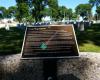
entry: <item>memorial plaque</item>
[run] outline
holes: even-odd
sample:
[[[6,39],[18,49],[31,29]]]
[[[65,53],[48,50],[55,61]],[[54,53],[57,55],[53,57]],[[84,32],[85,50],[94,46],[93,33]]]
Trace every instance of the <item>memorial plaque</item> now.
[[[62,58],[74,56],[78,56],[78,48],[75,34],[74,30],[73,25],[51,25],[47,26],[43,26],[37,27],[38,26],[32,27],[27,27],[25,34],[24,40],[23,42],[22,53],[21,51],[22,55],[22,59],[38,59],[53,58]]]

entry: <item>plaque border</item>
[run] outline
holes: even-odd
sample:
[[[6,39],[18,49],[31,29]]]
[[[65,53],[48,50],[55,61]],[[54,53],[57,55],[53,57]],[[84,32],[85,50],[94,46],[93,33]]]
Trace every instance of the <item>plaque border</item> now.
[[[31,26],[26,27],[24,35],[23,43],[22,46],[20,59],[24,60],[25,59],[25,60],[30,59],[61,59],[74,58],[79,58],[79,49],[76,36],[74,28],[74,25],[72,24],[67,24],[69,25],[62,24],[64,25],[50,25],[36,26]],[[53,57],[34,57],[24,58],[22,57],[23,55],[24,45],[25,47],[24,43],[25,44],[27,29],[29,27],[50,27],[51,26],[64,26],[64,27],[68,26],[72,26],[74,38],[75,39],[75,43],[77,50],[78,53],[77,56],[67,56]]]

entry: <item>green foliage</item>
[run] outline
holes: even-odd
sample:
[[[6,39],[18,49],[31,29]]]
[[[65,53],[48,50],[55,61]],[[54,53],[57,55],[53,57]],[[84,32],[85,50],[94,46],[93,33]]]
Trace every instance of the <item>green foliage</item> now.
[[[23,2],[24,3],[18,3],[17,6],[17,10],[16,17],[20,23],[23,19],[24,18],[25,18],[29,16],[29,8],[27,4]]]
[[[92,6],[92,7],[96,6],[97,8],[100,4],[100,0],[89,0],[89,2]]]
[[[69,8],[68,10],[65,6],[60,6],[58,10],[59,16],[57,17],[61,20],[65,18],[65,19],[69,19],[69,20],[73,18],[73,13],[72,9]]]
[[[7,9],[6,8],[1,6],[0,9],[1,12],[2,10],[3,14],[0,14],[0,18],[8,18],[15,17],[15,15],[17,11],[16,8],[17,10],[16,6],[12,6]]]
[[[12,17],[16,17],[15,16],[17,12],[17,7],[15,6],[10,6],[8,9],[8,14],[10,15],[10,19]]]
[[[86,27],[84,32],[82,32],[76,31],[78,44],[79,44],[80,51],[89,52],[100,52],[100,24],[93,24],[92,26],[88,27]]]
[[[92,6],[89,4],[79,4],[75,9],[77,14],[80,14],[82,17],[87,16],[90,14],[91,14],[91,12]]]
[[[58,0],[48,0],[48,5],[50,9],[51,16],[53,20],[57,20],[58,18],[58,14],[59,16],[58,11]]]
[[[35,21],[32,15],[31,15],[25,18],[27,19],[23,22],[29,22],[30,24]]]
[[[100,19],[100,6],[98,6],[96,10],[99,21]]]
[[[72,9],[68,9],[67,14],[67,16],[69,20],[72,19],[73,15]]]
[[[34,17],[36,22],[38,21],[42,21],[41,20],[43,16],[43,11],[45,7],[45,6],[44,2],[45,4],[44,0],[33,0],[32,2],[34,9],[33,7],[32,13],[33,17]]]
[[[96,8],[98,9],[96,11],[99,15],[100,13],[100,6]]]
[[[67,8],[64,6],[59,6],[58,11],[59,14],[58,19],[61,20],[64,18],[65,18],[65,17],[67,13]]]
[[[1,6],[0,8],[0,12],[1,10],[3,14],[0,15],[0,18],[5,18],[6,16],[6,10],[7,12],[6,8]]]
[[[74,12],[72,18],[74,20],[78,19],[77,18],[77,16],[76,12]]]
[[[17,10],[16,17],[19,22],[23,22],[23,18],[24,19],[30,15],[29,12],[28,0],[16,0],[17,4]]]
[[[98,14],[95,14],[95,18],[96,20],[100,19],[99,15],[100,17],[99,12],[98,6],[99,8],[100,4],[100,0],[89,0],[89,2],[92,6],[92,7],[96,6],[96,13]]]
[[[44,8],[43,13],[44,18],[46,16],[51,16],[50,8]]]

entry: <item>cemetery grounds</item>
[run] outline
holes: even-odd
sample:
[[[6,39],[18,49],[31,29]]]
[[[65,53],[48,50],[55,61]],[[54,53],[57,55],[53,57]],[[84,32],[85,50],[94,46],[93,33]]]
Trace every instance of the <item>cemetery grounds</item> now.
[[[17,28],[18,27],[11,27],[9,31],[5,30],[5,28],[1,28],[0,31],[0,55],[9,54],[16,54],[21,52],[22,45],[23,41],[24,35],[25,30]],[[77,40],[80,52],[96,52],[100,53],[100,24],[94,24],[89,27],[85,27],[85,31],[81,31],[83,32],[76,30],[75,30],[77,38]]]

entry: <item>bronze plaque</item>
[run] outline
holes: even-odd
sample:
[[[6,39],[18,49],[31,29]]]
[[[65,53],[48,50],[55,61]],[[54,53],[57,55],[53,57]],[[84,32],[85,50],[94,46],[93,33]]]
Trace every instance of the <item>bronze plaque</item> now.
[[[71,56],[78,56],[78,48],[75,34],[74,30],[73,25],[51,25],[49,26],[33,27],[27,27],[23,43],[22,52],[22,59],[38,59],[53,58],[63,58]]]

